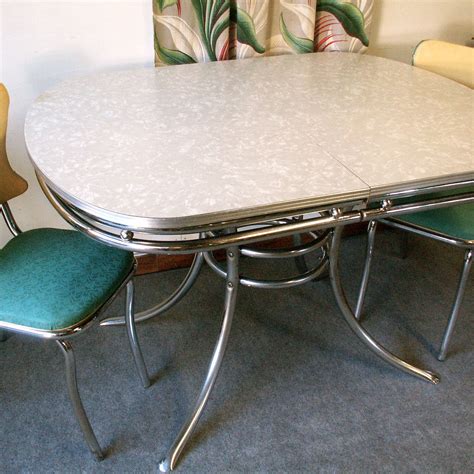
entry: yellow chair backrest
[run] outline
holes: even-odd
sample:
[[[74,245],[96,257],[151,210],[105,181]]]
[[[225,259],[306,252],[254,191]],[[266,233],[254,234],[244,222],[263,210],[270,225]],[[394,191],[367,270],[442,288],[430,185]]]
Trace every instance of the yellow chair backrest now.
[[[420,43],[414,51],[413,60],[413,65],[430,71],[436,73],[474,89],[474,48],[464,46],[435,40],[425,40]]]
[[[8,92],[4,85],[0,83],[0,205],[11,199],[25,192],[28,186],[27,182],[16,173],[12,169],[8,160],[6,149],[6,134],[8,118],[9,98]]]

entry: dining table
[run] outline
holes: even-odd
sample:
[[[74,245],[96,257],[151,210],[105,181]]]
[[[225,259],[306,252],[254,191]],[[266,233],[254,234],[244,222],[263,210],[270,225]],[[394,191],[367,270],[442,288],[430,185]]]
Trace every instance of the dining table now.
[[[240,285],[278,289],[303,284],[329,272],[332,289],[342,315],[362,343],[391,366],[432,383],[439,383],[439,375],[401,359],[376,341],[355,316],[345,294],[339,272],[342,231],[347,225],[474,201],[473,94],[469,88],[437,75],[402,63],[373,56],[344,53],[313,53],[155,68],[151,67],[109,71],[69,79],[44,92],[30,107],[25,120],[25,143],[42,189],[61,216],[81,232],[108,245],[146,254],[194,254],[194,261],[180,286],[169,298],[134,316],[137,322],[162,314],[188,293],[205,262],[226,281],[222,325],[199,395],[158,468],[164,472],[174,469],[206,405],[223,360]],[[298,273],[279,280],[256,280],[239,273],[241,255],[259,258],[297,258],[300,263]],[[267,249],[255,244],[291,236],[293,246]],[[101,322],[105,326],[124,324],[123,318],[113,317]],[[317,263],[309,268],[304,257],[318,251]],[[220,263],[213,252],[224,249],[226,262]]]

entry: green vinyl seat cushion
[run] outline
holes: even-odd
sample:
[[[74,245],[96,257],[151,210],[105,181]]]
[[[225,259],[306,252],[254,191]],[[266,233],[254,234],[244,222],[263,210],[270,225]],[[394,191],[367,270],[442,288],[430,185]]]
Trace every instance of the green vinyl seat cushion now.
[[[43,330],[60,330],[77,324],[98,310],[116,291],[133,268],[134,258],[132,253],[103,245],[76,231],[44,228],[25,232],[9,241],[4,248],[0,250],[0,321]]]
[[[463,240],[474,240],[474,203],[459,205],[399,216],[395,220],[423,227],[448,236]],[[430,194],[425,198],[439,198],[457,194],[470,193],[474,192],[474,187],[470,186],[458,189],[455,193],[447,191]],[[416,196],[409,198],[396,200],[395,204],[403,204],[415,202],[421,198]]]
[[[448,236],[463,240],[474,241],[474,203],[470,203],[460,205],[410,214],[397,217],[395,220],[423,227]]]

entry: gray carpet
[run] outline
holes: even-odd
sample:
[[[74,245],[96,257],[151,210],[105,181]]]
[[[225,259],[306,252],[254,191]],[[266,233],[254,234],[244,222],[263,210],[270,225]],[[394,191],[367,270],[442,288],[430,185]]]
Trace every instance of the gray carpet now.
[[[412,236],[408,258],[402,261],[397,255],[398,236],[390,231],[378,237],[364,325],[377,339],[404,359],[440,372],[443,382],[436,387],[397,371],[376,358],[354,336],[338,312],[327,280],[287,290],[265,290],[241,289],[230,342],[220,377],[201,421],[178,466],[179,472],[398,472],[474,472],[474,350],[474,279],[472,275],[447,362],[440,363],[434,358],[453,297],[463,252]],[[107,450],[107,458],[98,464],[88,452],[71,411],[65,385],[62,356],[54,343],[15,336],[0,344],[0,472],[152,472],[171,443],[199,389],[220,326],[223,282],[206,267],[188,296],[165,316],[139,326],[142,348],[155,382],[149,390],[142,389],[135,371],[123,328],[93,328],[75,341],[80,389],[100,444]],[[181,270],[137,278],[138,309],[144,309],[173,290],[185,273]],[[348,293],[354,296],[361,270],[365,240],[360,236],[346,239],[343,252],[344,280]],[[246,260],[242,266],[254,275],[295,270],[290,261],[282,268],[269,267]],[[108,314],[120,313],[124,301],[120,299],[108,310]]]

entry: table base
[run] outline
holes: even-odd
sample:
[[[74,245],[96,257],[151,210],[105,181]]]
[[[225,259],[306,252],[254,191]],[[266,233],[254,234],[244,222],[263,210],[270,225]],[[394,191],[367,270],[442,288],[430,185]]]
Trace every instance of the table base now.
[[[431,199],[424,202],[393,206],[389,200],[384,201],[380,208],[353,210],[352,207],[335,208],[319,217],[306,220],[286,220],[283,224],[262,229],[239,230],[230,224],[227,231],[217,233],[213,231],[202,231],[199,239],[193,241],[173,242],[136,239],[132,232],[121,232],[119,237],[109,231],[105,231],[96,226],[89,216],[68,205],[54,195],[40,179],[43,189],[52,203],[71,224],[95,238],[109,244],[138,251],[151,250],[155,253],[195,253],[195,258],[193,264],[181,285],[166,301],[144,312],[138,314],[136,321],[141,321],[162,313],[182,298],[189,290],[196,279],[204,259],[222,276],[226,278],[226,287],[223,323],[200,393],[193,408],[166,456],[159,465],[161,471],[166,472],[174,469],[182,452],[191,436],[204,409],[216,380],[224,356],[236,304],[238,285],[251,282],[249,286],[262,287],[273,287],[292,286],[307,281],[304,277],[299,279],[290,278],[282,285],[278,282],[257,282],[244,279],[239,276],[238,269],[240,253],[244,253],[245,245],[286,235],[298,235],[304,232],[313,232],[330,229],[327,242],[329,249],[329,270],[332,289],[339,307],[348,325],[367,347],[386,362],[405,372],[434,384],[439,383],[439,377],[432,372],[419,368],[404,361],[387,350],[373,338],[363,327],[347,302],[340,278],[339,263],[341,239],[343,227],[347,224],[372,220],[384,216],[402,214],[474,201],[473,193],[469,193],[453,197]],[[218,267],[210,252],[220,248],[226,249],[226,271]],[[104,325],[124,324],[122,319],[112,318],[103,322]],[[322,262],[327,263],[325,254]],[[246,252],[254,252],[247,247]],[[302,257],[296,253],[293,257]]]

